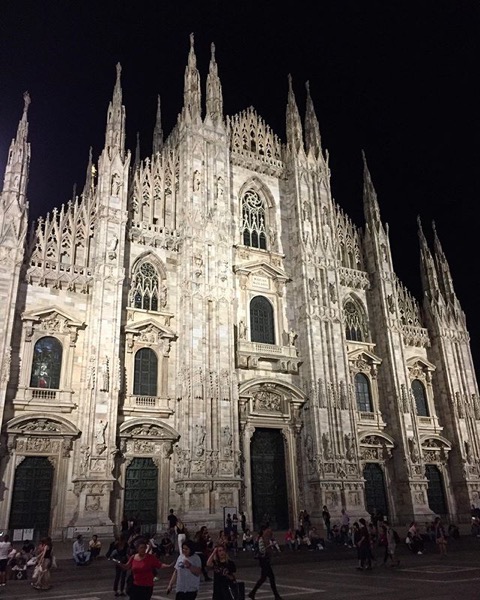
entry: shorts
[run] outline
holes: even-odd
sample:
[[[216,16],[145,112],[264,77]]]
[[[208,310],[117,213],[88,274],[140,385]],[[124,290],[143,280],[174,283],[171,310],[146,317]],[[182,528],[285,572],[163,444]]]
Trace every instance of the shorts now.
[[[4,559],[1,559],[0,562],[0,572],[2,572],[2,573],[6,571],[7,564],[8,562],[8,558]]]

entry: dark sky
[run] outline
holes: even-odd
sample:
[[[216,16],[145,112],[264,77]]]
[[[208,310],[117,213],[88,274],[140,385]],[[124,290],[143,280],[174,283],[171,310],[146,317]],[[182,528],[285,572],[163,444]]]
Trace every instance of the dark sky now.
[[[322,133],[323,145],[330,153],[334,197],[359,226],[363,226],[361,148],[365,149],[384,220],[389,223],[394,262],[399,277],[417,297],[421,298],[416,217],[420,213],[428,239],[434,219],[451,268],[457,293],[466,313],[476,362],[480,366],[480,319],[476,305],[480,279],[477,263],[478,244],[480,133],[479,109],[480,43],[480,6],[477,1],[447,0],[338,0],[282,3],[217,0],[134,2],[99,0],[78,2],[17,0],[0,4],[0,170],[3,174],[8,148],[22,110],[22,92],[28,89],[33,97],[29,115],[32,156],[29,196],[32,218],[68,201],[75,181],[81,189],[90,144],[96,160],[103,146],[106,111],[113,89],[116,62],[120,60],[127,117],[127,145],[134,151],[136,131],[140,132],[143,158],[150,152],[157,94],[161,93],[164,131],[169,133],[182,106],[183,76],[188,54],[190,32],[194,32],[198,67],[205,85],[212,40],[216,45],[216,56],[223,87],[225,113],[233,114],[251,105],[284,140],[288,72],[292,74],[298,104],[303,115],[305,102],[305,83],[308,79]]]

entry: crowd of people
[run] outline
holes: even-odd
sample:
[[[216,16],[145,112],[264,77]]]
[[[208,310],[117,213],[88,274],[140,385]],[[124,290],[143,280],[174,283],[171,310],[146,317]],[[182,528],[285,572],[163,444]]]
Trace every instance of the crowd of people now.
[[[398,567],[397,547],[402,543],[412,554],[423,555],[426,544],[434,544],[441,556],[446,556],[449,538],[459,537],[458,528],[451,524],[446,528],[439,516],[421,526],[411,521],[405,534],[400,536],[385,516],[375,511],[368,521],[363,517],[353,521],[343,508],[339,519],[332,519],[327,506],[323,506],[322,516],[314,526],[307,510],[301,511],[295,528],[287,529],[282,547],[269,524],[267,514],[261,527],[254,533],[249,529],[245,514],[226,514],[224,528],[212,533],[204,525],[192,533],[171,508],[167,517],[168,525],[162,533],[149,532],[133,519],[125,519],[121,524],[119,533],[107,548],[104,556],[114,564],[113,591],[115,596],[129,596],[131,600],[150,600],[159,569],[171,569],[166,592],[176,591],[175,600],[195,600],[201,581],[213,582],[212,600],[236,600],[244,595],[239,592],[243,584],[237,582],[235,558],[240,551],[251,553],[258,562],[260,576],[247,596],[254,600],[258,590],[268,578],[275,600],[281,600],[272,566],[272,556],[283,551],[324,551],[336,546],[345,546],[356,551],[357,558],[356,569],[369,570],[376,565]],[[23,542],[21,548],[14,548],[7,534],[0,538],[0,587],[7,585],[7,572],[11,578],[27,579],[27,568],[31,567],[31,585],[37,590],[46,590],[51,588],[51,569],[55,566],[52,539],[43,537],[37,545],[28,540]],[[87,543],[79,533],[72,545],[73,560],[78,567],[86,566],[98,559],[102,552],[102,542],[95,533]],[[475,523],[480,522],[480,511],[472,519],[472,533],[476,535]]]

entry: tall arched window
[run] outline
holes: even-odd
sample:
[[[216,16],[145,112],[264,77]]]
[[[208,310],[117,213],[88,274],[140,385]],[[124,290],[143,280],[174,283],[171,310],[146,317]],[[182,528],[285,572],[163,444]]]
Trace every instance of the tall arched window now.
[[[366,341],[366,327],[358,306],[352,301],[347,301],[344,306],[345,320],[345,331],[346,339],[352,341],[359,341],[361,342]]]
[[[415,400],[418,415],[427,417],[431,415],[429,415],[428,404],[424,385],[420,380],[416,379],[412,381],[411,389]]]
[[[242,225],[243,245],[263,249],[267,248],[266,226],[265,217],[265,203],[255,190],[247,190],[243,196],[242,201]]]
[[[159,278],[158,273],[153,264],[149,262],[144,262],[136,269],[133,275],[130,296],[130,305],[137,308],[157,311],[159,306]]]
[[[257,296],[252,299],[250,306],[251,341],[271,344],[275,344],[274,325],[274,319],[273,308],[270,302],[263,296]]]
[[[135,355],[134,378],[133,392],[135,395],[150,396],[157,396],[158,366],[158,361],[157,356],[154,351],[149,348],[141,348]]]
[[[355,376],[355,391],[356,397],[357,409],[362,412],[373,412],[372,407],[372,401],[370,388],[370,384],[368,379],[365,375],[361,373],[357,373]]]
[[[31,374],[30,387],[38,388],[59,389],[60,385],[60,378],[62,359],[62,346],[58,339],[51,337],[43,337],[37,341],[34,348]]]

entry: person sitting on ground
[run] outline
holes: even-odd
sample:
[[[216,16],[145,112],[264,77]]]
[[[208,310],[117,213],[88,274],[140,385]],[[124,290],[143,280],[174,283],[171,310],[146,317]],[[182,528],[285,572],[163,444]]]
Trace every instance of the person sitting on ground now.
[[[93,561],[96,558],[100,555],[101,547],[101,542],[98,538],[98,536],[94,534],[89,542],[89,546],[90,556]]]
[[[315,526],[311,528],[308,534],[309,545],[309,549],[314,550],[324,550],[325,546],[325,541],[320,535]]]
[[[458,539],[460,536],[459,527],[452,523],[448,525],[448,536],[452,538],[453,539]]]
[[[411,522],[410,526],[407,533],[406,542],[409,548],[412,553],[421,555],[423,554],[424,546],[423,540],[418,531],[417,527],[416,522]]]
[[[25,540],[22,547],[22,552],[27,556],[27,560],[28,560],[33,556],[35,551],[35,547],[31,540]]]
[[[76,540],[73,544],[73,557],[77,566],[82,566],[88,564],[90,561],[90,552],[86,550],[85,544],[82,534],[78,534]]]

